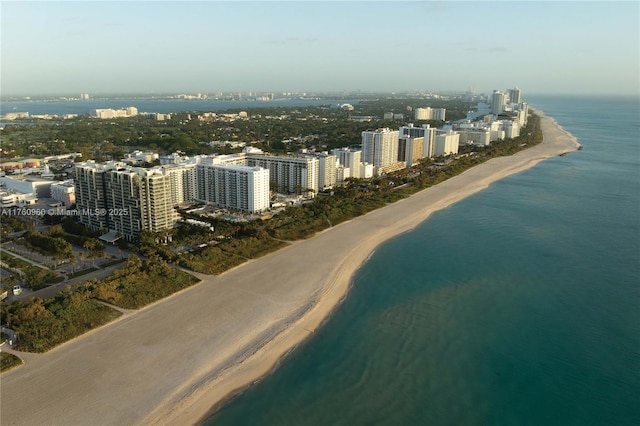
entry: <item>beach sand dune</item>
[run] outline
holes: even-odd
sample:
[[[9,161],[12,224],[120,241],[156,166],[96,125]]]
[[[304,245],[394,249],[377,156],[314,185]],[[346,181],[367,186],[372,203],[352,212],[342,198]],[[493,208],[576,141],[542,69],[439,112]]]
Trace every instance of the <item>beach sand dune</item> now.
[[[78,424],[193,424],[232,393],[249,385],[271,370],[281,357],[310,335],[346,295],[352,275],[380,243],[414,228],[431,214],[484,189],[497,180],[532,167],[540,161],[579,148],[576,139],[562,129],[551,119],[543,116],[544,143],[511,156],[493,159],[445,182],[401,201],[325,231],[311,239],[299,242],[265,257],[251,261],[220,276],[199,275],[203,283],[71,341],[45,354],[30,354],[24,366],[2,374],[0,384],[0,421],[1,425]]]

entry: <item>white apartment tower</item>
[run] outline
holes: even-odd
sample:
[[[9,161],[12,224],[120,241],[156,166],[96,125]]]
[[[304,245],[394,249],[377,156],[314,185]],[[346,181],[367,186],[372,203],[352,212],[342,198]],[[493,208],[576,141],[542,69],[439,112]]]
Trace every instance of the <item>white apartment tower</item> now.
[[[277,156],[249,154],[246,156],[248,166],[257,167],[261,167],[269,170],[269,178],[277,187],[278,192],[300,193],[309,191],[317,193],[318,187],[319,162],[318,158],[289,156]]]
[[[330,152],[336,156],[338,160],[340,165],[349,170],[348,175],[344,178],[352,177],[357,178],[361,178],[362,158],[362,151],[348,148],[342,148],[334,149]]]
[[[398,152],[398,147],[399,131],[393,131],[388,128],[383,128],[373,131],[362,131],[362,156],[363,162],[373,164],[374,168],[378,169],[392,164],[397,162]]]
[[[310,154],[309,155],[318,159],[318,186],[319,190],[329,189],[334,187],[337,182],[337,174],[338,158],[334,155],[327,152],[322,152]]]
[[[504,108],[506,103],[506,95],[498,90],[494,90],[492,97],[492,101],[491,112],[494,115],[498,115],[504,112]]]
[[[445,156],[458,153],[459,141],[459,134],[450,130],[446,131],[438,131],[435,139],[435,143],[434,156]]]
[[[212,202],[221,207],[240,210],[252,213],[258,213],[268,210],[270,206],[269,177],[269,170],[259,167],[253,167],[233,165],[215,165],[208,168],[208,173],[212,182],[212,199],[206,200]]]
[[[198,198],[198,188],[196,167],[196,163],[186,163],[178,165],[169,165],[161,166],[162,171],[171,176],[171,194],[173,203],[177,205],[183,203],[192,201]]]
[[[414,112],[414,116],[416,120],[438,120],[445,121],[446,112],[446,108],[436,108],[427,107],[423,108],[416,108]]]

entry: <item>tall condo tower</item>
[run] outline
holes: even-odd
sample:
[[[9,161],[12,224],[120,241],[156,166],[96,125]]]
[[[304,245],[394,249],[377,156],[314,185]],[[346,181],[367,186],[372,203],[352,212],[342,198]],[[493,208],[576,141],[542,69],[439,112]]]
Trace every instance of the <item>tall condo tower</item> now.
[[[494,115],[498,115],[504,112],[504,108],[506,103],[506,95],[498,90],[494,90],[492,97],[492,102],[491,113]]]
[[[375,168],[383,167],[397,162],[399,134],[398,130],[393,131],[388,128],[383,128],[373,131],[362,131],[362,158],[363,162],[373,164]]]
[[[520,88],[516,87],[513,89],[509,89],[509,93],[510,103],[519,104],[521,101],[521,93]]]

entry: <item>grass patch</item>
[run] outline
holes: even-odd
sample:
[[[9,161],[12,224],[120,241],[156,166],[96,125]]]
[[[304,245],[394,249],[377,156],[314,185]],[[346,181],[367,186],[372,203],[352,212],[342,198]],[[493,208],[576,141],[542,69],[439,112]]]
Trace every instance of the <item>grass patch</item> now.
[[[254,259],[278,250],[283,247],[289,245],[289,243],[268,238],[245,237],[245,238],[228,240],[218,245],[221,250],[241,256]]]
[[[10,369],[23,364],[23,361],[18,357],[16,355],[4,352],[0,352],[0,371],[4,372]]]
[[[179,265],[200,273],[216,275],[226,271],[245,262],[246,259],[238,255],[224,251],[217,246],[215,247],[207,247],[197,252],[182,254],[179,260]]]
[[[111,276],[101,280],[93,280],[88,282],[88,287],[93,297],[122,308],[131,309],[137,309],[161,299],[199,282],[197,278],[185,272],[171,267],[159,258],[151,258],[143,263],[136,255],[128,258],[126,267],[116,270]]]

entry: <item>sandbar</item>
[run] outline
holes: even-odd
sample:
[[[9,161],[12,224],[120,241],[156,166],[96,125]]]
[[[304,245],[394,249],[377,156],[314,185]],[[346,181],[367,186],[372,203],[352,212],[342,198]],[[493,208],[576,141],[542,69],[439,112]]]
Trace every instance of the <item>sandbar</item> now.
[[[269,373],[284,355],[314,332],[347,294],[353,274],[380,244],[417,226],[432,214],[486,188],[493,182],[530,168],[542,160],[579,149],[578,140],[540,111],[535,112],[540,115],[544,139],[541,144],[508,157],[494,158],[457,176],[405,199],[329,229],[308,240],[297,242],[265,257],[250,261],[219,276],[198,275],[202,283],[88,333],[43,354],[24,354],[25,365],[2,374],[0,378],[0,423],[4,425],[135,424],[197,424],[217,404]]]

